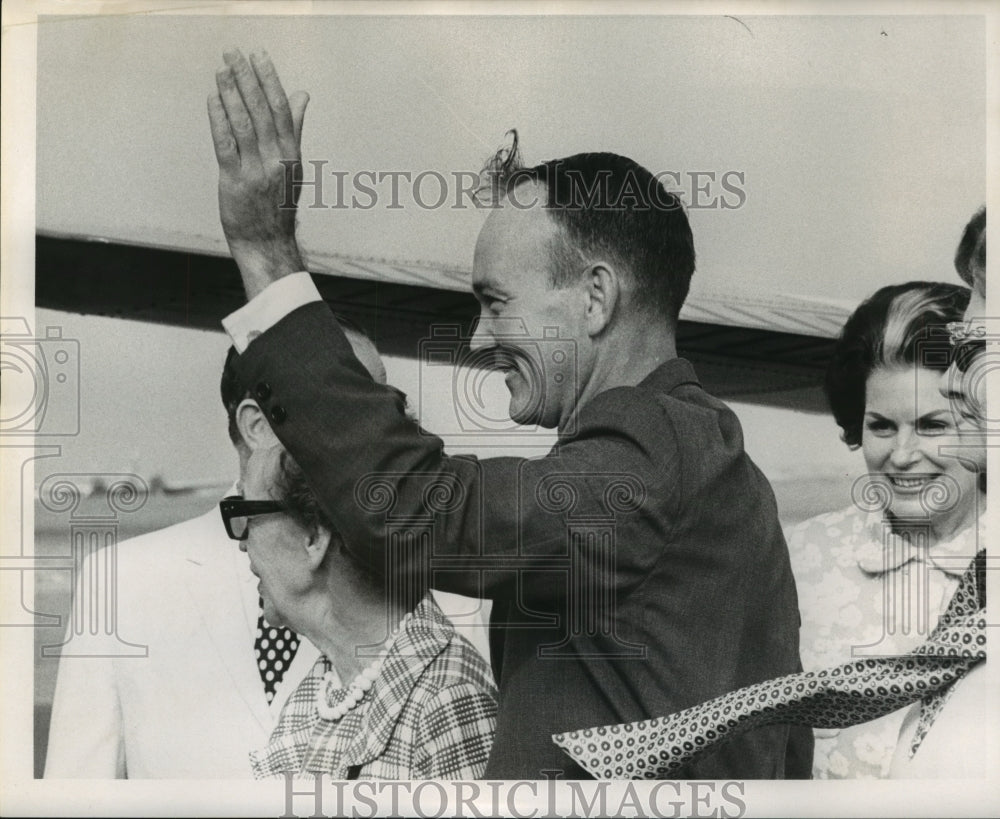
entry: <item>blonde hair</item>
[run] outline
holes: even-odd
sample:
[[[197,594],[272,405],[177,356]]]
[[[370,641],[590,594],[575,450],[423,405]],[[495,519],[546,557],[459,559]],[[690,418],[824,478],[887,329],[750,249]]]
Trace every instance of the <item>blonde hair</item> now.
[[[915,331],[920,334],[935,323],[943,324],[951,320],[951,313],[942,308],[940,295],[932,293],[929,289],[918,289],[898,294],[890,303],[886,315],[882,337],[876,341],[873,369],[878,367],[903,365],[914,363],[914,351]]]

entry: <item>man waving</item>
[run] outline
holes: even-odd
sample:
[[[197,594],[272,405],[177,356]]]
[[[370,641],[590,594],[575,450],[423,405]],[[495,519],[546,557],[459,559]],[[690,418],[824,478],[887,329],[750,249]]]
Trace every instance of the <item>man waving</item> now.
[[[512,420],[558,429],[558,445],[543,459],[448,457],[440,440],[408,421],[398,391],[375,383],[357,361],[305,270],[295,239],[294,192],[306,95],[286,96],[268,57],[227,53],[208,107],[220,172],[219,194],[222,223],[250,302],[223,322],[241,353],[241,380],[253,393],[280,439],[295,458],[349,549],[389,581],[492,598],[492,658],[499,689],[497,735],[485,775],[490,778],[586,777],[551,742],[552,733],[667,714],[745,685],[799,670],[796,592],[770,486],[744,451],[741,428],[732,410],[703,391],[690,364],[676,355],[677,319],[695,266],[693,240],[683,207],[647,169],[610,152],[581,154],[527,168],[519,166],[516,146],[494,158],[494,202],[476,243],[471,286],[482,308],[472,343],[505,372]],[[770,726],[744,736],[679,774],[698,778],[766,778],[799,775],[810,769],[811,745],[791,742],[787,726]]]

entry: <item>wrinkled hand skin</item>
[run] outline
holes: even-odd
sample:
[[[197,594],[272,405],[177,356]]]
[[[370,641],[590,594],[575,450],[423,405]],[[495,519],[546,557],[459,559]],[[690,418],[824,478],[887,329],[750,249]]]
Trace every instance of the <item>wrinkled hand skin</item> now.
[[[265,52],[252,53],[249,60],[238,50],[224,54],[225,66],[216,72],[217,90],[208,97],[208,114],[219,171],[219,206],[221,223],[233,257],[240,269],[248,298],[252,298],[277,278],[305,269],[295,237],[296,209],[300,188],[292,182],[301,181],[301,129],[309,96],[303,92],[286,95],[272,62]]]

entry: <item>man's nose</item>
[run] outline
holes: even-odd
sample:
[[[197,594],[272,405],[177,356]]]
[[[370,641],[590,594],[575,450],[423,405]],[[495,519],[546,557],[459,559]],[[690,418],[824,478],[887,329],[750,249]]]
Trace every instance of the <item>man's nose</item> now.
[[[495,340],[493,332],[492,322],[489,317],[481,315],[474,320],[473,331],[469,342],[470,350],[475,351],[486,349],[495,345]]]
[[[241,552],[246,553],[247,551],[247,541],[248,540],[244,539],[239,541],[239,548]]]
[[[893,466],[898,469],[903,469],[911,466],[919,461],[922,455],[921,447],[923,442],[914,429],[899,432],[896,437],[890,459]]]

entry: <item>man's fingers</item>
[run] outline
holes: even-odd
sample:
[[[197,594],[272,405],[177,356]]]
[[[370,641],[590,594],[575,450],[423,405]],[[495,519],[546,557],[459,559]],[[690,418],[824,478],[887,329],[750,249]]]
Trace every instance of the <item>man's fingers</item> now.
[[[290,104],[294,138],[297,148],[301,147],[301,134],[306,108],[310,99],[309,94],[303,91],[294,92],[290,100]]]
[[[270,108],[273,123],[282,152],[282,158],[294,158],[287,153],[295,140],[292,114],[287,96],[272,62],[266,52],[250,54],[251,65]]]
[[[268,155],[278,152],[276,129],[270,104],[262,89],[255,71],[240,51],[234,51],[224,54],[224,60],[232,73],[256,134],[260,153]]]
[[[208,114],[215,152],[220,169],[224,171],[232,171],[238,169],[240,160],[237,148],[221,98],[218,92],[214,92],[208,96]]]
[[[227,67],[216,72],[216,78],[218,92],[233,136],[237,144],[242,166],[252,162],[260,162],[260,157],[256,133],[231,70]]]

